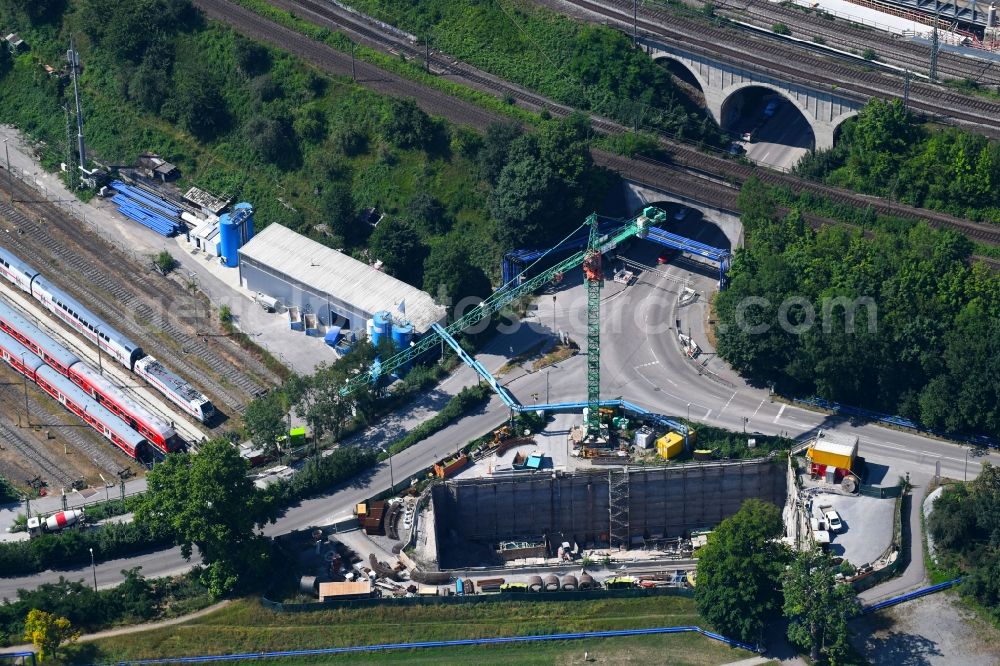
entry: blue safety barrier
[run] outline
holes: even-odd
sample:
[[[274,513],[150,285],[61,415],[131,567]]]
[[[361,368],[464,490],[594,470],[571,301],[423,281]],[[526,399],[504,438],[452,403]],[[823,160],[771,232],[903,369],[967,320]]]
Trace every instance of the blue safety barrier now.
[[[808,399],[794,398],[795,402],[822,408],[837,413],[923,432],[965,443],[993,448],[1000,448],[1000,444],[994,439],[985,435],[968,436],[925,427],[911,420],[898,416],[885,414],[862,408],[826,400],[818,397],[813,397]]]
[[[465,646],[483,646],[490,645],[588,639],[598,639],[684,633],[697,633],[733,647],[760,654],[761,649],[694,626],[662,627],[640,629],[562,633],[558,634],[416,642],[283,651],[150,659],[112,662],[120,666],[133,665],[192,663],[204,663],[222,661],[241,661],[288,657],[381,652],[395,650]]]
[[[962,582],[961,578],[960,578],[927,587],[867,606],[863,608],[862,613],[864,615],[922,597],[931,594],[950,588]]]

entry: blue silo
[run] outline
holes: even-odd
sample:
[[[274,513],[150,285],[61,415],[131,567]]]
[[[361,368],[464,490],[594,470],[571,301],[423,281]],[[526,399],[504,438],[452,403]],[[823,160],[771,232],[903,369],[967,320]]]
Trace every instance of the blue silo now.
[[[239,262],[238,249],[244,245],[253,236],[253,207],[248,203],[242,202],[235,205],[232,212],[223,214],[220,218],[220,236],[218,251],[219,256],[223,258],[223,263],[228,267],[237,267]]]
[[[395,325],[391,332],[392,340],[396,349],[401,351],[409,347],[411,341],[413,336],[413,324],[404,321],[400,324]]]
[[[373,345],[377,348],[383,339],[391,340],[392,330],[392,320],[389,311],[380,311],[375,313],[372,321],[371,340]]]

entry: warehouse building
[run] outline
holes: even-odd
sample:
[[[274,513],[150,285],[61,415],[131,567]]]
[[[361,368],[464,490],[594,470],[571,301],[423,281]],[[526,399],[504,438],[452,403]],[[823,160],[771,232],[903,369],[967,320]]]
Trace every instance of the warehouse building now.
[[[369,322],[378,313],[391,310],[395,317],[408,319],[417,335],[426,333],[433,323],[444,322],[446,314],[444,306],[436,304],[429,294],[373,268],[345,254],[330,248],[278,224],[271,224],[239,249],[240,282],[243,287],[275,298],[286,307],[296,307],[304,314],[313,313],[322,327],[337,327],[360,335],[365,333]]]

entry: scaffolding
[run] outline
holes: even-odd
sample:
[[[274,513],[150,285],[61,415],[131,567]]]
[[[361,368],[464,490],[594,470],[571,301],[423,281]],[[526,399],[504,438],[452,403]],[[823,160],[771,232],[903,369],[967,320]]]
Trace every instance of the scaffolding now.
[[[628,467],[620,471],[609,470],[608,475],[609,501],[609,537],[611,546],[628,549],[630,544],[629,533],[629,515],[630,493]]]

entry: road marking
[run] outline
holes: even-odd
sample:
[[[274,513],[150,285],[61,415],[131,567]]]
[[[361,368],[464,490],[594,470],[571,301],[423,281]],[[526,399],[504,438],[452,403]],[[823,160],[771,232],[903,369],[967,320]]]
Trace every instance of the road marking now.
[[[711,408],[710,410],[709,408],[703,417],[703,420],[707,420],[712,412]]]
[[[758,407],[754,412],[750,418],[751,419],[753,419],[759,411],[762,406],[766,400],[767,399],[762,399]]]
[[[719,413],[720,413],[724,412],[738,392],[734,391],[732,395],[722,408]]]
[[[773,423],[777,423],[778,421],[781,417],[787,406],[787,404],[783,404],[780,409],[773,421]]]

